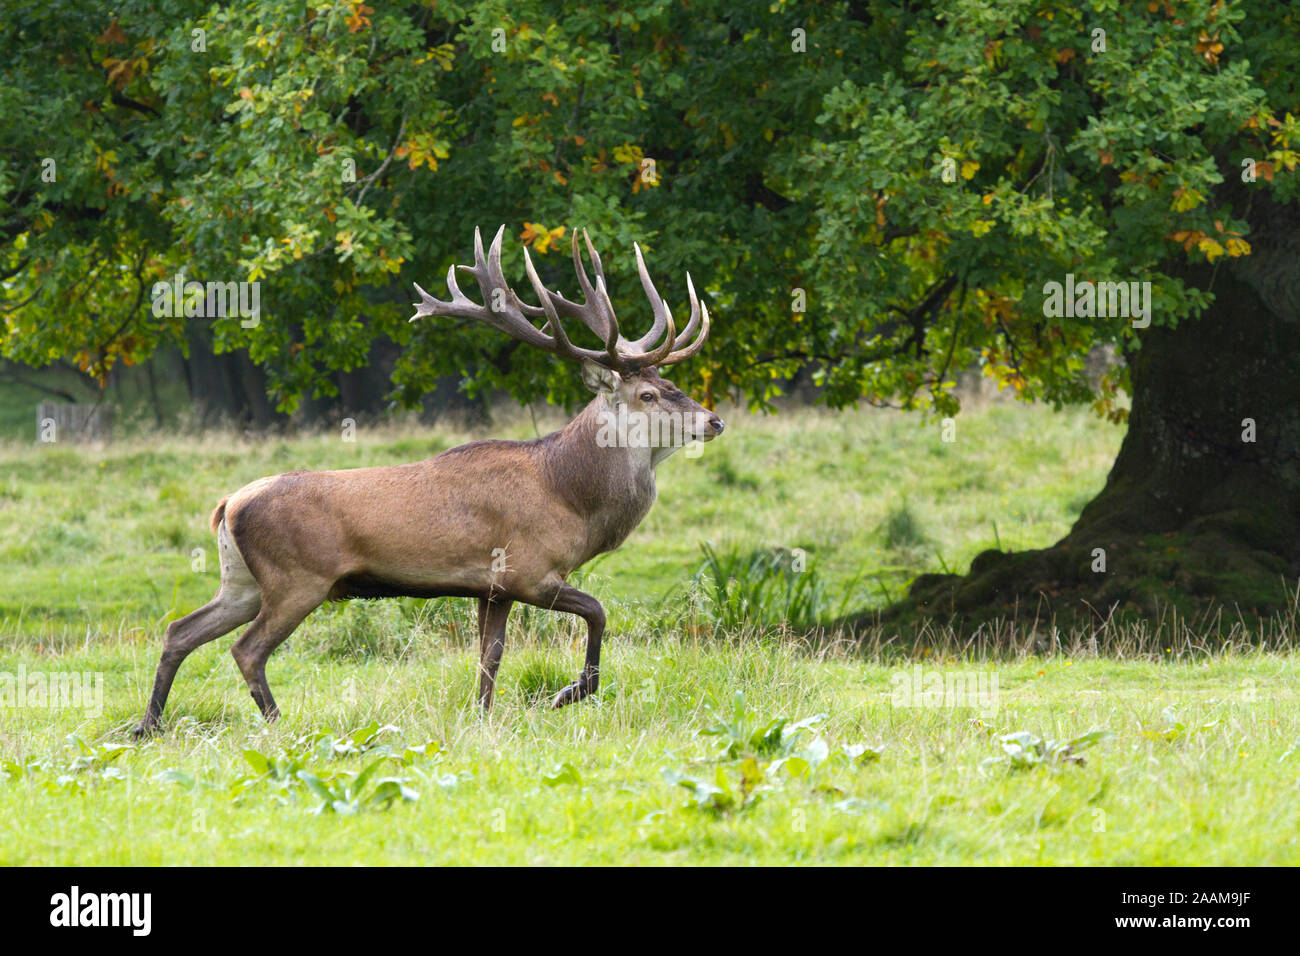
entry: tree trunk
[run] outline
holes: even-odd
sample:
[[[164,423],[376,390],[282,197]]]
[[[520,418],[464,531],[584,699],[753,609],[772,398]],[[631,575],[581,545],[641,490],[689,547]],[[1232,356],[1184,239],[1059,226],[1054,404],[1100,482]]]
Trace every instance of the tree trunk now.
[[[1230,612],[1269,614],[1283,609],[1295,593],[1300,572],[1300,219],[1293,210],[1256,200],[1250,239],[1254,248],[1250,257],[1184,273],[1191,283],[1214,292],[1216,300],[1200,319],[1140,333],[1140,347],[1127,354],[1134,389],[1129,428],[1103,491],[1086,506],[1069,534],[1050,549],[1009,554],[989,550],[976,557],[967,576],[922,575],[897,613],[977,622],[1018,610],[1046,612],[1062,620],[1103,618],[1114,612],[1150,617],[1171,606],[1190,613],[1218,605]]]
[[[287,421],[287,417],[275,410],[266,396],[266,373],[251,361],[245,349],[219,354],[214,353],[211,333],[204,319],[186,322],[189,356],[184,367],[196,417],[205,426],[233,425],[260,432]]]

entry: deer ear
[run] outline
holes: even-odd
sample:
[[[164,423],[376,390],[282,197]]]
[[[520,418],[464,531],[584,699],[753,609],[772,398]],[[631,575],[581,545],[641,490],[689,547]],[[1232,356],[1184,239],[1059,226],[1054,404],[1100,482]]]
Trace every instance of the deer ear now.
[[[617,372],[607,368],[587,358],[582,364],[582,376],[583,382],[590,390],[599,394],[605,394],[612,393],[621,383],[621,377]]]

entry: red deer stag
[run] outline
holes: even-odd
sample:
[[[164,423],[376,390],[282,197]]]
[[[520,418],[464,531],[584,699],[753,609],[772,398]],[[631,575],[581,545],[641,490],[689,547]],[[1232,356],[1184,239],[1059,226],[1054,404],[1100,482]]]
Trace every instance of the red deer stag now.
[[[480,233],[475,231],[475,266],[452,266],[446,277],[452,300],[438,301],[416,285],[421,300],[411,320],[438,315],[483,322],[525,343],[581,364],[583,381],[597,396],[566,428],[529,441],[480,440],[414,464],[321,472],[295,471],[261,479],[220,500],[210,520],[218,542],[221,585],[210,603],[169,625],[146,714],[135,732],[139,737],[157,729],[178,666],[196,648],[252,621],[231,651],[260,711],[269,722],[279,715],[264,672],[269,656],[313,610],[327,600],[404,596],[477,598],[481,662],[479,700],[490,709],[509,613],[515,601],[578,615],[588,624],[585,664],[578,678],[554,696],[552,706],[564,706],[596,691],[605,614],[598,600],[565,582],[569,574],[596,555],[617,548],[645,516],[656,498],[655,467],[681,445],[722,434],[724,422],[658,374],[658,369],[698,354],[710,330],[709,315],[686,276],[691,312],[686,328],[679,333],[636,248],[639,275],[653,312],[652,328],[635,342],[621,337],[598,256],[588,237],[585,242],[597,279],[593,288],[574,237],[573,258],[584,301],[574,302],[544,288],[525,249],[526,272],[541,305],[527,305],[507,286],[501,267],[502,226],[485,256]],[[580,320],[604,345],[599,351],[574,345],[560,317]],[[457,267],[475,277],[485,304],[472,302],[457,286]]]

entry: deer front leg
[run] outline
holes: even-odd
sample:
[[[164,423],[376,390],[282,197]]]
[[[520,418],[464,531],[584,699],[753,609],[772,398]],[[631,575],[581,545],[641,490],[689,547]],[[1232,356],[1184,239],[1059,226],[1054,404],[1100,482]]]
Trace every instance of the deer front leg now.
[[[578,615],[587,622],[588,634],[584,667],[576,681],[562,689],[551,701],[552,708],[559,708],[582,699],[598,689],[601,642],[606,622],[606,616],[602,606],[595,598],[565,583],[560,583],[550,601],[537,605],[555,610]]]
[[[491,709],[494,693],[496,676],[503,652],[507,621],[513,602],[508,599],[478,598],[478,612],[480,639],[480,670],[479,701],[485,713]]]

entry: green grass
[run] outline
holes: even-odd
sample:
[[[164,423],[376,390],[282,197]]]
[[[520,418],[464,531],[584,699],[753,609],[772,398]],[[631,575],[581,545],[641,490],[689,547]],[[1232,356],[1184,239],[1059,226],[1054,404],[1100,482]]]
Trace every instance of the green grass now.
[[[166,735],[107,763],[123,776],[105,778],[100,768],[71,769],[81,749],[63,742],[69,731],[99,746],[125,739],[112,731],[136,718],[154,663],[145,647],[83,648],[43,663],[106,673],[106,710],[98,719],[26,707],[7,716],[1,760],[49,760],[0,785],[0,862],[10,864],[531,863],[907,863],[1295,864],[1300,858],[1295,658],[1245,654],[1177,664],[1050,657],[989,664],[935,662],[925,673],[981,670],[998,676],[999,707],[981,718],[979,709],[893,706],[892,679],[910,668],[753,638],[731,642],[621,639],[609,644],[606,683],[595,701],[557,712],[538,707],[538,696],[572,676],[575,648],[512,635],[495,712],[485,721],[472,706],[473,665],[465,645],[429,641],[417,654],[393,660],[338,661],[289,649],[277,656],[271,673],[287,715],[269,730],[261,723],[226,654],[206,648],[188,662],[175,692]],[[436,739],[442,752],[403,764],[391,758],[379,774],[402,778],[419,799],[347,815],[314,812],[322,802],[306,785],[256,781],[245,748],[273,758],[312,731],[343,733],[372,722],[400,727],[384,736],[396,749]],[[760,717],[828,715],[818,733],[835,750],[854,743],[880,749],[876,762],[827,761],[806,777],[768,768],[754,802],[742,808],[702,809],[664,770],[712,782],[719,767],[737,790],[745,755],[719,762],[720,742],[699,732],[716,722],[710,708],[726,712],[737,689]],[[983,763],[1001,752],[995,734],[1016,731],[1066,738],[1103,728],[1116,735],[1087,753],[1085,765],[1018,771]],[[375,755],[307,756],[303,766],[317,777],[362,770]]]
[[[1122,435],[1081,410],[1058,415],[1041,408],[991,406],[961,417],[957,443],[941,443],[938,423],[870,410],[843,414],[809,411],[755,419],[734,416],[725,438],[706,446],[700,458],[673,457],[659,472],[659,503],[620,551],[595,559],[583,573],[613,615],[680,600],[682,585],[702,564],[702,542],[721,552],[803,548],[834,603],[859,608],[898,597],[917,572],[963,569],[983,549],[1043,547],[1063,535],[1082,507],[1101,487]],[[100,449],[0,442],[0,559],[7,581],[0,593],[0,635],[17,632],[31,638],[80,637],[136,627],[153,630],[206,601],[216,589],[217,567],[208,517],[220,497],[263,475],[299,468],[346,468],[417,460],[474,436],[439,430],[388,429],[360,432],[354,444],[330,434],[252,442],[234,434],[193,437],[146,434]],[[531,425],[523,423],[498,430],[507,437],[531,437]],[[203,572],[193,571],[195,549],[202,549]],[[900,536],[898,514],[906,514],[906,534]]]
[[[1291,618],[1206,652],[1191,621],[1156,632],[1127,629],[1063,635],[1020,623],[971,643],[939,630],[908,646],[882,628],[860,644],[796,638],[770,616],[789,606],[745,578],[751,565],[781,583],[795,548],[806,552],[822,613],[881,601],[923,570],[962,570],[980,549],[1050,544],[1102,483],[1120,434],[1085,415],[993,406],[962,416],[955,445],[918,419],[866,411],[838,416],[807,411],[767,420],[731,415],[727,435],[694,461],[677,456],[660,470],[660,504],[621,551],[592,563],[583,580],[611,612],[597,698],[557,712],[542,705],[580,666],[583,630],[572,618],[533,610],[512,615],[496,708],[487,719],[476,710],[473,610],[467,601],[354,603],[319,610],[273,657],[267,672],[285,717],[271,728],[262,723],[222,639],[197,651],[181,669],[159,738],[134,747],[125,732],[141,715],[166,621],[208,600],[217,582],[207,515],[219,496],[266,472],[412,460],[467,436],[406,430],[363,431],[354,445],[327,435],[253,444],[236,438],[139,437],[105,449],[0,447],[0,864],[388,864],[407,863],[1294,864],[1300,861],[1300,742]],[[5,706],[5,676],[25,673],[103,675],[102,707]],[[1074,760],[1019,770],[999,761],[1003,733],[1069,740],[1097,729],[1112,734]],[[997,679],[997,695],[980,701],[905,701],[896,690],[912,677]],[[717,574],[744,599],[714,595]],[[191,570],[192,548],[206,548],[205,570]],[[707,568],[702,543],[711,542],[717,565]],[[779,723],[823,716],[802,730]]]

